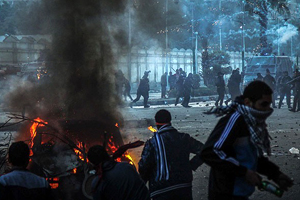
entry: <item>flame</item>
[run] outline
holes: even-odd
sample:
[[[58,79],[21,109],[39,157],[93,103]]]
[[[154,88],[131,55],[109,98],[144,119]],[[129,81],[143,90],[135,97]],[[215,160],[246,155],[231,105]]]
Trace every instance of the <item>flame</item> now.
[[[118,148],[118,146],[116,146],[112,139],[113,139],[113,136],[110,137],[112,138],[109,138],[107,145],[110,148],[106,150],[109,152],[110,150],[113,154]],[[132,158],[128,152],[126,151],[124,154],[125,157],[129,159],[129,163],[132,165],[134,165],[134,162]],[[116,160],[117,162],[121,162],[122,161],[121,158],[117,158]]]
[[[119,127],[118,123],[116,123],[115,126],[118,127]]]
[[[80,160],[85,161],[85,158],[82,152],[79,150],[75,148],[74,147],[74,151],[79,158]],[[84,149],[84,146],[82,142],[77,141],[77,147],[80,149]]]
[[[59,178],[60,177],[56,177],[52,178],[46,178],[47,182],[48,181],[51,188],[51,189],[55,189],[59,187],[59,182],[58,184]]]
[[[77,172],[77,168],[74,168],[72,172],[74,173],[72,174],[76,174]]]
[[[157,132],[157,130],[151,126],[149,126],[148,129],[149,130],[152,132]]]
[[[36,131],[37,127],[41,126],[40,127],[46,126],[43,124],[48,124],[48,123],[38,117],[39,118],[34,119],[32,126],[30,128],[31,139],[30,143],[29,147],[30,145],[30,149],[32,149],[32,148],[34,144],[34,142],[33,141],[36,136],[37,131],[36,133]],[[31,151],[30,156],[34,155],[33,154],[33,152]]]

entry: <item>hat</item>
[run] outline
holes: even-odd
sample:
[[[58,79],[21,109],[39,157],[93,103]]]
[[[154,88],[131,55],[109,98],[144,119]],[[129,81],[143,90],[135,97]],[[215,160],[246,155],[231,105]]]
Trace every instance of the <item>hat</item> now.
[[[156,123],[170,123],[171,121],[171,116],[170,112],[164,109],[162,109],[158,111],[155,115],[155,119]]]

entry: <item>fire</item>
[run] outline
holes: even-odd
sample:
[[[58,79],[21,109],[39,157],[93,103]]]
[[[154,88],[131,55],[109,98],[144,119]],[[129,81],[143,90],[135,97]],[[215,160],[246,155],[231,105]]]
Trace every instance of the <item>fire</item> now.
[[[119,127],[118,123],[116,123],[115,126],[118,127]]]
[[[59,177],[56,177],[52,178],[46,178],[47,182],[48,181],[51,188],[51,189],[55,189],[59,187],[59,182],[58,184],[59,180]]]
[[[148,129],[149,130],[152,132],[157,132],[157,130],[151,126],[149,126]]]
[[[113,154],[117,149],[118,151],[118,148],[115,144],[112,139],[113,139],[113,136],[110,137],[112,138],[109,138],[107,145],[107,146],[110,148],[106,150],[110,151],[108,150],[110,149]],[[130,164],[134,165],[133,159],[132,158],[128,152],[126,151],[124,155],[127,159],[128,158]],[[116,160],[117,162],[121,162],[121,158],[117,158]]]
[[[83,143],[78,141],[77,142],[77,147],[80,148],[78,149],[77,149],[75,148],[74,147],[74,151],[79,158],[80,159],[83,161],[85,161],[85,158],[83,154],[80,150],[79,149],[81,149],[85,149]]]
[[[30,128],[31,139],[30,144],[30,150],[33,147],[34,143],[33,141],[36,136],[37,131],[36,133],[36,131],[37,127],[41,126],[40,127],[46,126],[43,124],[48,124],[48,123],[38,117],[39,118],[34,119],[32,126]],[[33,153],[31,150],[31,155],[32,157]]]

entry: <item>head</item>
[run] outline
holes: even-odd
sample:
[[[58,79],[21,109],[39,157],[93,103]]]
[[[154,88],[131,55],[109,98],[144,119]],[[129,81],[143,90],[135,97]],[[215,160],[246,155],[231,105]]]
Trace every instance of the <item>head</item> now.
[[[164,109],[162,109],[158,111],[155,115],[155,117],[156,125],[158,129],[162,126],[166,124],[171,124],[171,118],[172,120],[170,112]]]
[[[271,107],[270,106],[272,102],[272,96],[273,92],[272,90],[265,82],[261,81],[254,81],[250,83],[245,87],[243,94],[244,103],[245,105],[253,108],[260,111],[266,111],[271,110]]]
[[[268,69],[266,69],[266,74],[270,74],[270,70]]]
[[[172,76],[172,72],[170,70],[169,75]]]
[[[95,145],[93,146],[89,149],[89,150],[87,154],[88,160],[94,165],[98,165],[103,162],[106,161],[110,160],[110,156],[108,154],[106,150],[103,146],[99,145]]]
[[[10,147],[9,146],[8,156],[9,162],[14,166],[18,167],[22,167],[26,168],[29,162],[30,156],[29,158],[30,152],[28,145],[22,141],[18,141],[20,142],[16,142],[12,143]]]
[[[257,73],[257,77],[261,77],[262,76],[261,73]]]
[[[193,74],[191,73],[189,73],[188,76],[189,78],[193,78]]]

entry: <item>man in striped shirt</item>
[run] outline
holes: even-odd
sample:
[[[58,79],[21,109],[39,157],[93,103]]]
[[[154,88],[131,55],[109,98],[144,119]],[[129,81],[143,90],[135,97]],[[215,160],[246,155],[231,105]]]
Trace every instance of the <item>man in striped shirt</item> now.
[[[150,197],[154,200],[192,200],[192,182],[193,178],[192,174],[192,170],[196,170],[202,163],[199,155],[202,148],[203,144],[193,138],[188,134],[179,132],[171,125],[171,115],[169,111],[163,109],[156,112],[155,119],[158,130],[151,139],[148,140],[145,145],[139,163],[139,172],[142,178],[145,182],[149,182]],[[191,153],[196,154],[190,161],[189,159]]]

